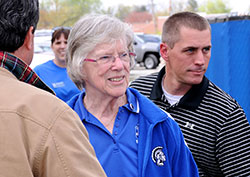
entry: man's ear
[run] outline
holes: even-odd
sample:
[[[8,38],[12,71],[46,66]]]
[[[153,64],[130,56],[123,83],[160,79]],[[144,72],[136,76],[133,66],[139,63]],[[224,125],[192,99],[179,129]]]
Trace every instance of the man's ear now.
[[[166,43],[161,43],[160,46],[160,53],[162,58],[166,61],[168,60],[168,52],[169,48]]]
[[[34,35],[32,31],[33,31],[34,27],[32,26],[31,26],[28,31],[25,38],[24,42],[24,46],[29,50],[33,50]]]
[[[13,52],[14,55],[23,60],[26,64],[30,64],[32,60],[33,56],[34,48],[34,34],[32,32],[34,28],[31,26],[26,34],[23,45],[17,49],[17,50]]]

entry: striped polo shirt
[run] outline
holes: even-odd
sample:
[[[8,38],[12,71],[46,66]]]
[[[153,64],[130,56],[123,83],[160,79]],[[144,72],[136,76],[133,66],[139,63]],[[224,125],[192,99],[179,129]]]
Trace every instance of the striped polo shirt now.
[[[191,151],[199,169],[200,176],[215,177],[230,176],[234,177],[239,176],[250,176],[250,126],[243,110],[236,100],[219,88],[205,77],[199,85],[195,85],[175,104],[171,106],[168,102],[162,90],[161,82],[163,77],[165,74],[165,67],[163,67],[160,72],[151,74],[147,76],[142,76],[131,82],[130,87],[137,89],[138,91],[146,96],[162,109],[170,113],[175,120],[179,125],[183,133],[185,139]]]

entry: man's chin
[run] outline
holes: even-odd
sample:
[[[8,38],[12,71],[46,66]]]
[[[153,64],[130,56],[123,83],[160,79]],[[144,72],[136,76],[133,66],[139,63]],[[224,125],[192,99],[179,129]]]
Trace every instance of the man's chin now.
[[[198,78],[194,79],[196,78],[192,79],[191,84],[193,85],[197,85],[201,83],[203,78],[204,77],[199,77],[201,78]]]

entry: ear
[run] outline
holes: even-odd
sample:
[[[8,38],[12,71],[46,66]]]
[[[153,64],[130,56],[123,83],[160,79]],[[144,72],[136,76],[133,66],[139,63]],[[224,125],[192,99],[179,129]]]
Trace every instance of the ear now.
[[[34,36],[34,34],[32,32],[34,28],[35,27],[31,26],[28,31],[25,38],[24,42],[24,46],[29,50],[33,50]]]
[[[160,46],[160,53],[162,58],[166,61],[168,60],[168,52],[169,48],[167,44],[165,43],[161,43]]]
[[[19,58],[23,60],[26,64],[30,64],[32,60],[33,56],[34,48],[33,40],[34,42],[34,34],[32,33],[33,29],[33,27],[30,27],[27,33],[26,34],[23,45],[20,47],[15,51],[12,53],[15,55]]]

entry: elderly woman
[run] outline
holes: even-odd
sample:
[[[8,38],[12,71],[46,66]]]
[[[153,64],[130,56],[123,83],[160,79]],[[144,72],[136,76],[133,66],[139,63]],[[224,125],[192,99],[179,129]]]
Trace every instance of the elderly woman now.
[[[67,65],[68,73],[71,78],[80,89],[85,88],[80,94],[72,98],[68,103],[79,115],[89,134],[90,141],[94,148],[98,159],[103,167],[108,177],[141,177],[164,176],[193,177],[198,176],[197,168],[192,156],[184,141],[183,136],[176,122],[170,118],[168,114],[162,111],[149,100],[134,89],[128,88],[130,67],[135,55],[133,52],[133,33],[130,26],[113,17],[105,15],[89,15],[80,19],[72,29],[68,42]]]

